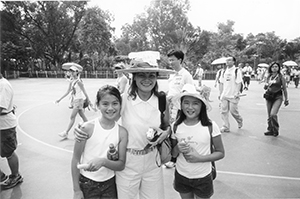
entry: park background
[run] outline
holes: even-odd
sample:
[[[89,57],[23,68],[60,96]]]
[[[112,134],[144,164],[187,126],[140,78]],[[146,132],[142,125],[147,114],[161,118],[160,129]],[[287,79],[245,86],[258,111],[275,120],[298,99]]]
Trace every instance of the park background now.
[[[86,77],[96,78],[101,77],[109,78],[114,77],[113,67],[118,61],[126,59],[128,53],[147,50],[159,51],[161,55],[159,67],[164,68],[169,68],[166,55],[170,49],[181,49],[185,54],[184,66],[193,74],[196,67],[199,62],[208,74],[207,79],[213,79],[217,67],[211,64],[215,59],[232,55],[236,57],[239,63],[249,63],[255,70],[259,63],[270,63],[274,61],[282,62],[292,60],[300,64],[300,29],[299,24],[300,14],[295,9],[300,7],[300,2],[292,0],[285,2],[274,0],[250,1],[252,2],[229,0],[224,3],[216,1],[211,2],[188,0],[155,0],[127,1],[114,0],[109,3],[105,0],[96,1],[2,1],[0,5],[1,23],[1,71],[7,78],[26,77],[61,77],[62,64],[66,62],[76,62],[83,66]],[[250,22],[243,24],[256,32],[240,33],[235,31],[235,21],[229,18],[234,16],[227,13],[234,13],[242,18],[247,14]],[[126,10],[136,14],[132,20],[116,27],[115,17],[120,17],[120,13],[126,18]],[[224,11],[224,16],[218,23],[214,24],[215,30],[206,30],[205,22]],[[263,29],[278,25],[280,31],[275,32],[272,28],[264,32],[257,31],[258,26]],[[294,38],[284,38],[278,34],[285,31],[297,36]],[[109,4],[111,9],[118,7],[118,12],[113,14],[113,10],[106,10]],[[199,12],[199,20],[195,20],[195,13]],[[237,17],[238,27],[242,24]],[[190,12],[194,12],[194,16],[192,18]],[[201,14],[207,12],[207,17]],[[140,4],[145,5],[142,10]],[[210,6],[215,3],[215,8]]]

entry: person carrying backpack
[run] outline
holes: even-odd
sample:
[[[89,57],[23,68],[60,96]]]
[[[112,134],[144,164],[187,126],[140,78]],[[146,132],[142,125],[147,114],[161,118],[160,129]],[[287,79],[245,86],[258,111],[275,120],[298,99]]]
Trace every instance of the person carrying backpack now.
[[[236,60],[234,57],[228,57],[226,63],[227,67],[224,72],[220,79],[220,94],[219,98],[221,102],[221,116],[223,123],[221,129],[222,133],[226,132],[230,132],[229,113],[230,112],[238,124],[238,128],[241,128],[243,125],[243,119],[239,113],[238,109],[238,105],[240,98],[240,91],[242,83],[242,75],[240,70],[236,68],[234,64],[235,64]]]

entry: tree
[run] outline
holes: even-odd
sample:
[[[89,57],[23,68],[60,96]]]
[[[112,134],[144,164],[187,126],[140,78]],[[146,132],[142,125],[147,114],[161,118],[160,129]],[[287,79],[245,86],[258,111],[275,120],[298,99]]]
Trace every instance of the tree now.
[[[28,42],[29,46],[25,46],[34,50],[34,58],[46,58],[55,65],[61,63],[64,53],[69,50],[71,44],[76,30],[77,30],[79,23],[84,15],[86,2],[82,1],[65,1],[61,2],[57,1],[51,1],[23,2],[19,1],[17,2],[11,1],[9,2],[3,2],[4,6],[4,10],[12,16],[15,23],[14,25],[13,32],[21,37]]]

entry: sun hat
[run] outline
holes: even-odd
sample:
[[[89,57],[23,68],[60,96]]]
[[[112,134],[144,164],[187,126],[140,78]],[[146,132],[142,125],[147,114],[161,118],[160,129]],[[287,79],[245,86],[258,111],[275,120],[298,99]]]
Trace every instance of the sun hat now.
[[[172,100],[173,103],[176,108],[181,109],[181,98],[185,96],[191,96],[201,100],[206,106],[208,112],[209,111],[212,109],[212,108],[210,104],[209,103],[209,99],[206,99],[208,95],[206,95],[207,93],[207,89],[204,89],[206,90],[202,92],[201,88],[199,93],[196,88],[193,84],[185,84],[182,89],[180,93],[174,96]]]
[[[123,69],[116,70],[116,72],[138,73],[141,72],[158,72],[160,76],[161,75],[165,75],[173,73],[176,71],[172,70],[159,68],[157,65],[158,56],[157,55],[158,52],[154,54],[153,55],[153,51],[143,51],[141,52],[137,52],[129,57],[133,58],[132,59],[131,63],[131,67]]]
[[[70,70],[78,72],[81,72],[83,69],[84,68],[80,65],[76,63],[72,62],[66,62],[68,63],[64,63],[62,66],[62,69],[66,70]]]

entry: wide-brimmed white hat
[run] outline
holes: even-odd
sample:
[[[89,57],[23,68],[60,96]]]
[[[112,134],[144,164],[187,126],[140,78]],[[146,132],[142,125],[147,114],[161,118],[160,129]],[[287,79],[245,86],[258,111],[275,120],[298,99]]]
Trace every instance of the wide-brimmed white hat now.
[[[207,109],[207,111],[210,111],[212,109],[211,106],[208,101],[210,99],[206,99],[207,97],[208,96],[203,94],[206,92],[201,92],[197,91],[196,87],[192,84],[185,84],[182,89],[180,93],[174,97],[173,97],[172,101],[175,107],[178,107],[176,108],[181,109],[181,98],[185,96],[191,96],[201,100],[205,105]]]
[[[70,70],[80,72],[83,70],[83,67],[80,65],[76,63],[72,62],[67,62],[69,63],[65,63],[62,65],[62,69],[66,70]]]
[[[159,52],[155,51],[141,51],[143,52],[138,52],[130,53],[128,57],[132,59],[131,63],[131,67],[123,69],[117,70],[115,71],[118,72],[136,73],[143,72],[158,72],[160,76],[161,75],[165,75],[173,73],[176,71],[167,69],[162,69],[158,67],[157,60],[159,60],[160,55]]]
[[[175,73],[175,71],[167,69],[163,69],[153,66],[146,62],[138,61],[136,62],[135,62],[133,66],[129,68],[125,69],[120,69],[115,71],[118,72],[124,72],[131,73],[148,72],[158,72],[160,76],[161,75],[165,75]]]

